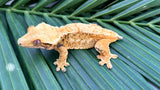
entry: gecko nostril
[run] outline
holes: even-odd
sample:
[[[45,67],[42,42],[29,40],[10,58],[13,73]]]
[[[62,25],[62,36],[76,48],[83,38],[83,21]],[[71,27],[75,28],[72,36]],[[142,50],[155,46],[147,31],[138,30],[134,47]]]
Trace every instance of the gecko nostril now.
[[[18,38],[18,45],[22,45],[21,42],[20,38],[19,40]]]

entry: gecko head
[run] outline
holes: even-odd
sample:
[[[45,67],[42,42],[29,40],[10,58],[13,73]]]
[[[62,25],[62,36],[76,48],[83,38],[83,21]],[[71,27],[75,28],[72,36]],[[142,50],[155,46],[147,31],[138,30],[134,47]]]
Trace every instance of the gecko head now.
[[[26,34],[20,38],[18,40],[18,44],[23,47],[36,48],[46,48],[44,47],[43,47],[45,43],[45,45],[52,45],[56,44],[57,40],[58,42],[59,36],[57,32],[58,27],[54,27],[44,23],[42,23],[36,26],[37,27],[31,26],[29,27]]]

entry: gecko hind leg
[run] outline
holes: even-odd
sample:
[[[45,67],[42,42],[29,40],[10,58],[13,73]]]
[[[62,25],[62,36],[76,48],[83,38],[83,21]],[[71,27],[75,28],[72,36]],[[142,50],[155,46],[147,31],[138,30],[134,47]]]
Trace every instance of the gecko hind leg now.
[[[66,62],[68,54],[68,52],[66,48],[62,46],[55,49],[56,50],[59,52],[59,59],[58,59],[52,64],[57,65],[56,71],[60,71],[60,69],[64,72],[67,70],[64,68],[69,66],[69,64],[70,63]]]
[[[105,64],[107,64],[107,66],[110,70],[112,67],[112,63],[111,65],[110,59],[112,58],[116,59],[118,56],[115,54],[111,54],[109,48],[109,44],[111,43],[110,40],[104,39],[100,39],[102,40],[97,41],[95,45],[95,49],[101,54],[96,56],[98,57],[97,58],[102,60],[98,63],[102,66]]]

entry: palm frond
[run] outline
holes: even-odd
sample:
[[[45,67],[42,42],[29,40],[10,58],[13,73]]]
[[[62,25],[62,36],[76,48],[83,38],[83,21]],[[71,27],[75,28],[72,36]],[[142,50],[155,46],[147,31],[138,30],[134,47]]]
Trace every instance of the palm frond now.
[[[6,0],[2,0],[0,3],[0,48],[1,46],[0,53],[0,88],[9,90],[12,89],[53,89],[94,89],[98,90],[103,89],[146,89],[153,89],[153,87],[148,82],[148,81],[152,83],[156,88],[160,88],[160,35],[159,37],[160,31],[160,16],[159,18],[160,10],[160,0],[117,0],[113,1],[103,0],[65,0],[61,1],[53,0],[35,0],[34,2],[30,0],[16,0],[10,5],[5,5]],[[98,61],[99,61],[96,57],[98,54],[95,49],[83,50],[69,50],[68,61],[70,63],[70,67],[68,67],[66,73],[58,72],[55,71],[56,66],[53,65],[53,63],[58,57],[58,52],[54,51],[55,50],[50,51],[38,49],[30,49],[17,46],[17,39],[26,33],[27,27],[31,25],[36,25],[42,22],[45,22],[51,25],[56,26],[60,26],[65,25],[69,23],[74,23],[78,22],[85,23],[95,23],[103,27],[114,31],[124,37],[124,39],[111,44],[111,52],[116,54],[119,56],[117,60],[112,60],[113,68],[112,70],[108,70],[106,66],[99,66]],[[29,6],[35,4],[34,8]],[[50,3],[54,4],[46,7]],[[8,69],[8,64],[10,67]],[[10,71],[11,66],[12,68]]]

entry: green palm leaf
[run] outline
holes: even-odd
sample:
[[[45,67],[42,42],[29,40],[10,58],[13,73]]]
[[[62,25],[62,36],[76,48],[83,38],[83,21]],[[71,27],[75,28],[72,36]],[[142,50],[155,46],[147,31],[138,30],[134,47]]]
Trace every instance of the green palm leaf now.
[[[0,89],[9,90],[15,89],[16,90],[27,89],[25,90],[32,89],[42,90],[49,89],[49,90],[56,89],[58,90],[63,89],[76,89],[80,90],[85,89],[92,89],[96,90],[107,89],[117,89],[115,90],[124,89],[143,89],[147,90],[149,89],[160,88],[160,35],[159,37],[160,31],[159,26],[160,19],[159,15],[160,13],[159,9],[160,3],[159,5],[160,0],[117,0],[113,1],[109,0],[65,0],[61,1],[51,0],[37,0],[33,1],[29,0],[17,0],[13,1],[10,5],[5,5],[7,1],[3,0],[0,3],[0,49]],[[85,23],[95,23],[103,27],[115,31],[125,38],[110,45],[111,51],[119,56],[116,60],[111,60],[113,65],[113,70],[108,70],[106,66],[99,66],[98,61],[99,61],[96,57],[98,54],[95,49],[81,50],[69,50],[69,53],[67,61],[70,63],[70,67],[68,67],[66,73],[60,72],[55,71],[56,66],[52,63],[59,57],[58,52],[53,50],[49,51],[40,49],[32,49],[20,47],[17,44],[17,39],[26,33],[28,26],[40,24],[38,23],[45,22],[51,25],[56,26],[60,26],[65,25],[69,23],[74,23],[78,22]],[[53,5],[45,7],[52,2]],[[33,7],[29,7],[34,4],[36,5]]]

